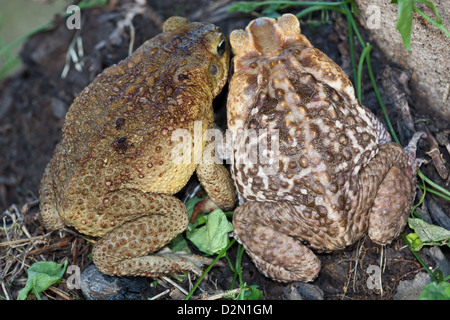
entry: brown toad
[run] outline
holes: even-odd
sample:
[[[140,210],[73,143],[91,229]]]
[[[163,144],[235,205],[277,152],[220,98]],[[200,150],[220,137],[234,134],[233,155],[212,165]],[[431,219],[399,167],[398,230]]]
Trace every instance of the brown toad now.
[[[402,147],[390,141],[390,136],[374,115],[357,101],[352,84],[341,68],[322,52],[314,48],[300,31],[299,23],[295,15],[285,14],[278,19],[260,18],[251,22],[246,29],[233,31],[229,39],[234,52],[234,74],[230,82],[227,108],[229,129],[235,132],[234,157],[232,172],[242,203],[235,211],[233,221],[235,236],[243,245],[258,267],[264,274],[278,281],[312,281],[320,271],[320,261],[313,251],[326,252],[346,247],[361,238],[367,231],[374,242],[381,244],[390,243],[404,227],[415,193],[415,170],[414,155],[410,156]],[[254,154],[253,161],[249,161],[248,153]],[[410,149],[416,149],[413,142]]]
[[[40,193],[41,212],[45,226],[50,229],[58,229],[65,225],[72,226],[84,234],[101,237],[93,249],[93,260],[100,271],[112,275],[149,275],[187,270],[198,272],[203,260],[192,255],[161,252],[151,255],[146,254],[157,251],[188,226],[188,215],[185,205],[174,196],[187,182],[195,170],[209,197],[221,207],[230,209],[236,201],[236,193],[230,175],[224,166],[210,163],[176,163],[171,152],[178,140],[171,137],[175,129],[183,129],[189,134],[194,134],[194,121],[198,121],[202,133],[213,126],[213,114],[212,101],[226,83],[229,65],[229,49],[225,38],[218,27],[208,23],[191,23],[182,17],[172,17],[165,22],[162,33],[147,41],[128,58],[106,69],[75,99],[66,116],[62,140],[57,146],[43,176]],[[201,141],[200,153],[205,147],[205,142]]]

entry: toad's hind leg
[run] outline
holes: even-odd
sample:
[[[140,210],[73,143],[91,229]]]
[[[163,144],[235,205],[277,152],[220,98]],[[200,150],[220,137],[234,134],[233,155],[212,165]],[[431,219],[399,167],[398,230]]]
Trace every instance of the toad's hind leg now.
[[[93,252],[93,260],[98,269],[102,272],[109,275],[143,275],[150,276],[189,270],[197,274],[201,273],[200,266],[208,261],[203,258],[188,254],[162,251],[152,255],[148,254],[159,250],[178,234],[186,229],[188,222],[188,215],[185,205],[178,199],[169,195],[153,193],[143,193],[136,190],[143,206],[138,206],[143,212],[137,214],[135,219],[125,222],[102,237],[95,246]],[[127,194],[134,191],[135,190],[127,190]]]
[[[388,143],[381,146],[379,152],[363,170],[360,177],[363,188],[363,198],[362,202],[368,207],[369,219],[369,237],[375,242],[382,245],[390,243],[396,238],[403,229],[407,220],[415,194],[415,173],[408,154],[402,147],[394,143]],[[374,197],[373,201],[369,199]]]
[[[295,281],[312,281],[317,275],[320,269],[320,261],[314,253],[297,239],[299,230],[295,221],[295,209],[286,202],[246,202],[238,207],[234,212],[233,221],[235,236],[244,247],[260,271],[266,275],[278,281],[284,282]]]

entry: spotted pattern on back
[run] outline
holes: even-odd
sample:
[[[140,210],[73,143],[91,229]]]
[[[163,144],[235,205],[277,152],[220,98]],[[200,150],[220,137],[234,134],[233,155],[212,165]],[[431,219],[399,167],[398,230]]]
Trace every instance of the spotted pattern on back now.
[[[235,72],[230,85],[231,96],[228,107],[228,127],[243,134],[236,134],[232,172],[235,178],[238,191],[245,200],[268,201],[290,201],[296,206],[303,222],[312,229],[326,226],[331,230],[327,235],[330,239],[349,230],[356,207],[359,186],[357,177],[360,171],[377,153],[380,142],[377,130],[374,126],[377,122],[355,98],[353,88],[346,74],[327,56],[306,42],[287,43],[282,49],[261,55],[249,50],[248,54],[239,56],[234,60]],[[279,153],[270,149],[271,133],[279,136]],[[268,146],[268,154],[272,156],[271,162],[263,162],[260,146]],[[349,240],[336,239],[336,246],[341,247]],[[249,159],[249,154],[254,154],[254,159]],[[248,136],[256,132],[255,138]]]

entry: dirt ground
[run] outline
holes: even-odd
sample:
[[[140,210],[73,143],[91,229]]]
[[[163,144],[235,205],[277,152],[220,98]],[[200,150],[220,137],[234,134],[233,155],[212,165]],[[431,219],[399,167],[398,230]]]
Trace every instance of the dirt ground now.
[[[94,8],[82,12],[83,29],[79,30],[67,30],[64,19],[56,18],[56,27],[32,37],[26,43],[21,53],[24,64],[23,69],[0,83],[0,208],[1,224],[11,224],[15,218],[15,229],[7,231],[0,229],[0,242],[8,244],[0,246],[0,278],[2,286],[0,299],[15,299],[19,290],[25,285],[27,268],[34,262],[44,260],[61,262],[66,260],[83,268],[91,262],[89,254],[93,246],[75,231],[46,233],[41,224],[37,199],[40,179],[57,143],[60,139],[64,116],[74,97],[106,67],[116,63],[127,56],[131,37],[129,27],[119,28],[127,13],[137,13],[132,21],[135,32],[134,48],[158,33],[165,18],[174,15],[185,15],[192,21],[208,21],[219,25],[228,36],[233,29],[245,27],[256,15],[229,13],[225,10],[230,1],[166,1],[148,1],[148,5],[141,10],[133,0],[120,0],[102,8]],[[366,239],[342,251],[320,255],[322,269],[318,278],[312,283],[323,291],[325,299],[392,299],[400,280],[410,279],[423,269],[400,237],[399,238],[385,250],[386,264],[382,275],[383,291],[368,288],[369,266],[380,264],[380,247]],[[317,24],[302,22],[302,31],[314,45],[327,54],[348,72],[350,67],[345,23],[336,16],[332,15],[328,24]],[[244,281],[250,285],[258,285],[263,292],[263,299],[282,299],[293,298],[289,293],[296,284],[281,284],[264,277],[244,253],[243,268]],[[375,46],[372,55],[372,65],[394,127],[404,146],[411,135],[381,85],[387,67],[396,68],[385,61]],[[233,274],[225,262],[224,267],[215,267],[201,286],[210,294],[230,289]],[[426,114],[426,108],[413,105],[415,101],[409,101],[413,120],[427,119],[426,124],[432,135],[450,128],[433,114]],[[61,79],[69,46],[77,35],[81,38],[83,44],[82,71],[77,71],[72,61],[66,77]],[[69,290],[64,280],[59,285],[55,285],[42,296],[49,299],[84,299],[80,290]],[[363,90],[364,102],[381,120],[382,115],[369,79],[365,74]],[[215,102],[217,123],[224,128],[226,88]],[[435,182],[445,186],[445,180],[438,175],[433,163],[422,166],[422,171]],[[430,144],[424,140],[419,143],[418,156],[430,159],[425,153],[431,149]],[[149,285],[146,296],[151,297],[166,289],[161,286],[153,287]],[[450,212],[450,205],[436,198],[437,205],[445,212]],[[161,299],[176,299],[173,288]],[[237,245],[230,250],[230,259],[234,262]],[[444,147],[440,147],[443,156],[449,163],[449,156]],[[435,262],[423,255],[424,262],[433,267]],[[178,196],[183,199],[189,188],[185,188]],[[188,281],[179,284],[187,289]],[[197,184],[195,176],[189,184]],[[363,31],[364,39],[369,39],[368,35]]]

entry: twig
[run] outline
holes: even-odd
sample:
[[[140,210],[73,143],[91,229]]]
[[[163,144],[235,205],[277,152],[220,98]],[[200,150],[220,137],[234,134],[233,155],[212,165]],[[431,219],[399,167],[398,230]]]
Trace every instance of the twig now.
[[[132,21],[136,15],[141,15],[145,13],[146,7],[138,3],[134,3],[128,7],[124,18],[117,22],[117,25],[114,31],[110,34],[109,39],[113,41],[120,36],[126,26],[130,28],[130,41],[129,45],[128,54],[131,55],[133,51],[134,44],[135,38],[135,31],[134,26]]]
[[[436,139],[440,145],[445,146],[449,154],[450,154],[450,142],[447,136],[450,134],[450,128],[449,130],[445,130],[442,132],[441,132],[436,135]]]
[[[436,169],[436,170],[443,180],[447,178],[449,174],[448,170],[445,165],[445,162],[440,152],[438,143],[425,124],[422,125],[422,126],[426,133],[426,138],[430,151],[426,152],[424,152],[432,158],[432,160],[433,164]]]
[[[21,243],[34,241],[37,240],[44,240],[45,236],[44,234],[43,236],[39,236],[23,239],[16,240],[10,241],[8,241],[0,243],[0,247],[2,246],[6,246],[13,245]]]
[[[3,289],[4,295],[6,300],[10,300],[10,297],[7,290],[6,289],[4,281],[1,281],[2,291]]]
[[[378,282],[379,280],[379,285],[380,295],[383,296],[383,291],[382,278],[382,274],[384,271],[386,264],[385,260],[386,258],[385,247],[386,246],[382,245],[380,251],[380,262],[379,269],[380,267],[379,277]]]
[[[31,238],[31,235],[28,230],[26,226],[24,225],[23,224],[21,228],[23,232],[28,238]]]
[[[366,238],[363,238],[361,243],[361,240],[359,246],[358,244],[358,249],[356,253],[355,261],[355,265],[353,279],[353,291],[356,292],[356,287],[355,289],[356,281],[357,269],[361,253],[362,247],[363,249],[364,243]]]
[[[21,212],[20,210],[21,214],[26,214],[29,210],[32,206],[33,207],[39,203],[39,199],[37,199],[30,202],[26,203],[22,206]]]
[[[65,300],[70,300],[70,296],[65,292],[60,289],[53,286],[50,286],[48,289],[64,299]]]
[[[156,295],[151,298],[148,299],[151,300],[155,300],[159,298],[164,295],[165,295],[170,292],[170,289],[166,289],[166,290]]]
[[[226,297],[224,298],[229,297],[235,294],[239,294],[241,290],[241,288],[235,288],[235,289],[224,291],[211,295],[207,295],[201,298],[200,300],[216,300]]]
[[[60,78],[65,79],[70,69],[70,64],[71,60],[74,64],[75,68],[78,72],[81,72],[84,64],[82,60],[80,60],[84,57],[79,54],[83,54],[82,43],[80,32],[81,29],[78,29],[75,34],[74,37],[69,45],[68,49],[66,53],[66,58],[64,67]],[[75,46],[79,47],[78,48],[77,53],[75,50]]]
[[[187,296],[188,294],[188,292],[183,288],[174,282],[169,278],[165,276],[161,276],[159,277],[172,285],[178,289],[184,294]]]
[[[28,253],[29,256],[39,254],[45,251],[49,250],[53,250],[53,249],[62,247],[71,245],[70,244],[70,241],[64,240],[67,238],[63,238],[59,240],[59,242],[52,245],[41,248],[35,249],[29,252]],[[69,237],[68,239],[73,239]]]

